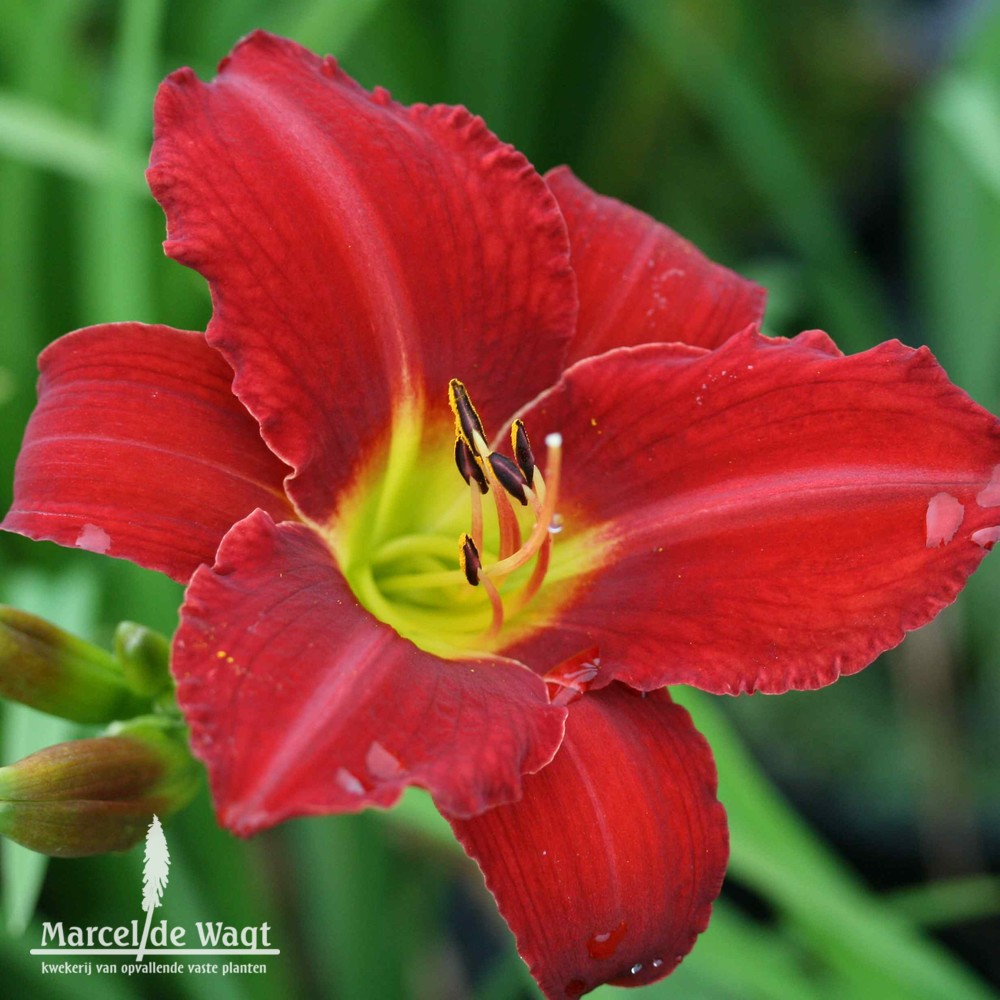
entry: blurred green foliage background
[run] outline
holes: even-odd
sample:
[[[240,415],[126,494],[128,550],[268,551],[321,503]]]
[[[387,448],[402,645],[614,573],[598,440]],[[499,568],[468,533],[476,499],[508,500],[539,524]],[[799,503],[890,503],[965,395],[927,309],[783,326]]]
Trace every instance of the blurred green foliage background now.
[[[594,188],[638,205],[771,289],[768,332],[782,335],[818,325],[851,352],[891,337],[931,345],[956,382],[995,412],[1000,404],[1000,11],[995,4],[937,0],[494,0],[213,0],[0,0],[0,504],[6,506],[21,433],[34,401],[35,356],[56,335],[90,323],[135,319],[203,329],[211,307],[202,279],[162,257],[163,217],[143,185],[155,88],[166,72],[186,63],[206,78],[240,35],[260,26],[337,57],[363,85],[387,85],[401,101],[465,103],[543,170],[565,161]],[[1000,561],[993,555],[955,606],[867,671],[821,692],[728,700],[682,695],[716,752],[734,842],[731,875],[711,927],[676,974],[644,995],[692,1000],[990,997],[1000,980],[1000,740]],[[282,955],[259,977],[43,977],[27,950],[39,944],[37,915],[79,924],[119,923],[139,915],[141,848],[127,855],[51,863],[5,843],[0,858],[2,991],[9,996],[132,998],[516,998],[536,995],[480,880],[420,794],[392,813],[295,822],[245,844],[217,830],[205,795],[166,828],[174,860],[166,902],[171,922],[270,923]],[[123,617],[172,632],[182,592],[168,581],[125,564],[4,535],[0,540],[0,598],[103,643]],[[71,725],[3,706],[2,761],[79,733]]]

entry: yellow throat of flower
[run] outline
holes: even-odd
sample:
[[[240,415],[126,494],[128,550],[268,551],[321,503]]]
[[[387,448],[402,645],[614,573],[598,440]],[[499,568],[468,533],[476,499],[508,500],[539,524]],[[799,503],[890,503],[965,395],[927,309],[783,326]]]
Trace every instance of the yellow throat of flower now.
[[[601,561],[603,546],[578,522],[579,516],[561,508],[559,491],[563,447],[559,434],[547,435],[544,469],[537,468],[524,425],[517,419],[510,428],[512,458],[490,448],[480,419],[463,384],[453,379],[448,390],[455,426],[448,426],[443,405],[436,412],[414,402],[397,410],[389,438],[356,480],[357,486],[345,497],[326,536],[354,595],[368,611],[422,649],[446,658],[465,658],[500,651],[552,620]]]

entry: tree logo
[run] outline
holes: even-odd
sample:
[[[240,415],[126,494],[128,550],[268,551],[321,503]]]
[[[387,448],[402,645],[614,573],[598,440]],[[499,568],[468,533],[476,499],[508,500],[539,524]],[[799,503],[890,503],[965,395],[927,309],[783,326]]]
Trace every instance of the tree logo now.
[[[45,921],[42,926],[41,947],[31,949],[31,954],[44,957],[42,973],[78,972],[88,976],[92,974],[171,974],[227,975],[267,973],[267,965],[259,961],[260,956],[280,956],[280,949],[271,946],[269,922],[236,926],[220,920],[195,920],[196,940],[187,945],[188,927],[170,925],[166,919],[153,920],[154,910],[161,906],[170,871],[171,857],[159,816],[153,815],[146,834],[143,866],[141,906],[146,915],[140,934],[140,920],[133,918],[124,925],[90,926],[64,925],[62,921]],[[204,960],[189,961],[178,959],[159,961],[160,956],[205,956]],[[71,957],[74,961],[48,962],[51,956]],[[97,962],[76,962],[81,956],[96,956]],[[237,956],[253,956],[250,962],[231,961]],[[216,956],[223,956],[227,961],[219,962]]]
[[[159,818],[154,814],[146,835],[144,858],[142,908],[146,913],[146,919],[137,955],[137,961],[142,961],[148,938],[153,910],[161,905],[162,894],[168,880],[170,861],[169,851]]]

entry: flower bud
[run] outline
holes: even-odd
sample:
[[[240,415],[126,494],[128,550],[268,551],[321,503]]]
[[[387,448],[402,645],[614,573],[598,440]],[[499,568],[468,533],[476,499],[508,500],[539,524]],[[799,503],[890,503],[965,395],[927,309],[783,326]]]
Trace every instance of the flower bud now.
[[[154,814],[164,817],[187,805],[197,790],[202,771],[189,752],[182,723],[152,715],[111,726],[107,735],[57,744],[0,769],[0,833],[33,850],[54,856],[71,857],[125,850],[142,840]]]
[[[130,689],[120,664],[111,654],[60,629],[43,619],[0,604],[0,696],[22,703],[43,712],[81,723],[103,723],[149,711],[151,699]]]
[[[169,640],[159,633],[144,626],[130,621],[124,621],[117,626],[114,638],[114,652],[121,666],[127,685],[136,693],[154,698],[171,690],[173,683],[169,670],[170,650]]]

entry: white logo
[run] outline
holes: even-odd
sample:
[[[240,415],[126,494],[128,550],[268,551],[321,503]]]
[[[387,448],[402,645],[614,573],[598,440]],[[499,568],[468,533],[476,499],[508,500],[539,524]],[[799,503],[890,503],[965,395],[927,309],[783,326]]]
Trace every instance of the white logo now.
[[[172,925],[164,918],[153,923],[153,912],[162,905],[163,893],[168,881],[171,860],[165,836],[158,817],[154,815],[146,834],[142,886],[142,909],[146,915],[140,935],[139,921],[134,919],[121,926],[66,926],[60,921],[43,923],[41,947],[31,949],[31,954],[41,956],[100,956],[97,961],[42,963],[41,972],[67,974],[119,973],[129,975],[146,973],[205,974],[258,974],[267,972],[267,964],[256,962],[157,962],[146,956],[278,956],[281,950],[271,947],[269,923],[237,927],[218,921],[197,921],[195,927],[199,946],[187,947],[188,928]],[[111,962],[111,957],[134,955],[134,962]]]
[[[161,905],[162,894],[168,880],[170,859],[166,840],[158,817],[154,814],[152,821],[147,831],[144,856],[142,909],[146,912],[146,919],[136,961],[141,963],[148,938],[153,910]]]

